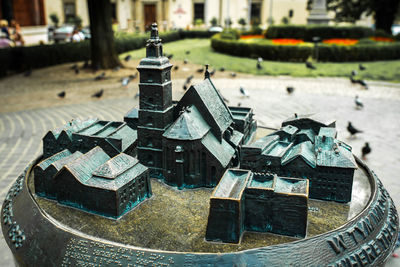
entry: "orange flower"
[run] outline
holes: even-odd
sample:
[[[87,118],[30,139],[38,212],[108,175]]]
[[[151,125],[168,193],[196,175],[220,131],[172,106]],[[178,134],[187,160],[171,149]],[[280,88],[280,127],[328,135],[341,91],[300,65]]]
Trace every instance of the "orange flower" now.
[[[359,42],[358,41],[357,39],[325,39],[327,40],[323,40],[323,43],[329,44],[342,45],[354,45]]]
[[[272,43],[276,45],[295,45],[299,44],[304,43],[304,41],[299,39],[272,39]]]
[[[239,39],[244,39],[242,40],[249,39],[262,39],[265,37],[262,35],[243,35],[239,37],[241,38]]]
[[[394,42],[394,39],[386,37],[385,37],[373,36],[375,37],[370,37],[371,40],[379,42]]]

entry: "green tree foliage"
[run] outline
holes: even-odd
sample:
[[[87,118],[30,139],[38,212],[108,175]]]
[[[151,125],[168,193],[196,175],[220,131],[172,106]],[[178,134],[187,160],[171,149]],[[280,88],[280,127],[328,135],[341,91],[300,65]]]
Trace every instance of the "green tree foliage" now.
[[[335,12],[335,20],[338,22],[347,22],[354,23],[362,17],[360,16],[364,13],[367,15],[374,15],[376,29],[381,29],[388,33],[392,32],[391,31],[391,27],[393,24],[397,13],[399,9],[400,0],[327,0],[327,9]],[[311,9],[313,0],[308,0],[307,9]]]

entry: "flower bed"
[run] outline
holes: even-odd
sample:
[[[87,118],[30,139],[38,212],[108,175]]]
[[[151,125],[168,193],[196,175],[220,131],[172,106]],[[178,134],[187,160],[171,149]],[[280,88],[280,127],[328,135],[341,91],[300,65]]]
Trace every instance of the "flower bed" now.
[[[256,39],[264,39],[264,36],[262,35],[241,35],[240,38],[241,40]]]
[[[304,41],[300,39],[289,39],[286,38],[282,39],[272,39],[272,43],[276,45],[295,45],[299,44],[304,43]]]
[[[385,37],[374,36],[369,38],[372,40],[378,42],[394,42],[395,40],[393,38]]]
[[[353,45],[357,44],[359,40],[357,39],[341,39],[335,38],[333,39],[327,39],[323,40],[323,43],[327,44],[342,45]]]

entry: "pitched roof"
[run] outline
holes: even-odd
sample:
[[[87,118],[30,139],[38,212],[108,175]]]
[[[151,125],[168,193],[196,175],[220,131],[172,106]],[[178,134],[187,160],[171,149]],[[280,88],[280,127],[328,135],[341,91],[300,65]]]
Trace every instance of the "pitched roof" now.
[[[71,155],[72,153],[67,149],[65,149],[60,152],[53,155],[52,156],[45,159],[40,162],[37,166],[44,170],[54,162],[63,158]]]
[[[92,172],[105,162],[111,158],[98,146],[88,152],[84,154],[76,160],[68,164],[64,167],[82,184],[86,184],[86,181],[92,177]]]
[[[323,143],[322,138],[323,137],[317,136],[315,145],[316,155],[316,162],[318,166],[332,167],[341,168],[352,168],[356,169],[357,167],[354,157],[350,149],[348,149],[348,145],[344,146],[342,142],[338,142],[330,137],[326,138]]]
[[[309,165],[313,168],[317,167],[316,166],[316,158],[314,152],[313,145],[310,141],[306,141],[298,144],[290,149],[282,159],[281,164],[285,165],[297,158],[300,157]]]
[[[88,180],[86,181],[86,185],[88,186],[115,191],[130,182],[143,173],[148,170],[144,165],[140,164],[138,160],[126,154],[121,153],[100,166],[93,172],[93,176]]]
[[[235,153],[235,151],[223,138],[222,141],[223,142],[219,142],[214,135],[210,132],[208,132],[203,138],[201,142],[210,153],[214,155],[214,156],[220,163],[224,168],[228,165],[232,158]]]
[[[210,79],[205,79],[200,83],[193,85],[186,91],[184,95],[178,103],[176,107],[177,111],[182,110],[186,106],[195,105],[198,109],[207,123],[212,127],[214,134],[223,136],[222,134],[233,122],[233,118],[231,113],[229,109],[213,84]]]
[[[336,120],[328,119],[323,115],[321,114],[315,114],[299,115],[295,114],[295,116],[289,118],[282,122],[282,127],[288,125],[292,125],[300,129],[307,129],[317,127],[335,127]]]
[[[207,124],[198,110],[194,105],[193,105],[186,109],[185,109],[175,122],[171,125],[163,135],[165,137],[170,139],[183,140],[195,140],[200,139],[210,130],[210,126]]]
[[[60,159],[56,161],[51,164],[52,165],[58,170],[59,170],[64,166],[69,163],[72,162],[81,156],[83,154],[79,151],[77,151],[72,154]]]
[[[68,122],[64,125],[63,126],[58,128],[51,131],[56,138],[58,138],[58,137],[63,130],[69,137],[71,137],[72,133],[78,132],[79,131],[97,122],[99,120],[96,118],[89,118],[81,120],[79,117]]]

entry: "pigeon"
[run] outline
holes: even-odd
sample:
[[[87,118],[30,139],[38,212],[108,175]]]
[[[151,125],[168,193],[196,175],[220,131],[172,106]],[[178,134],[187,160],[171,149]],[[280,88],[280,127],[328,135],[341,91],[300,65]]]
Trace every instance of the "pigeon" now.
[[[190,51],[188,50],[186,51],[185,52],[186,55],[190,54]]]
[[[186,86],[189,85],[185,83],[183,86],[183,90],[185,90],[186,91],[188,87]]]
[[[134,97],[134,99],[136,99],[141,95],[139,94],[141,93],[137,92]]]
[[[32,69],[30,69],[28,70],[24,73],[25,78],[26,77],[27,77],[31,76],[32,72]]]
[[[103,94],[104,90],[102,88],[101,90],[93,94],[92,97],[101,98]]]
[[[197,69],[198,74],[199,73],[203,73],[204,72],[204,68],[199,68],[201,69]]]
[[[352,82],[353,84],[357,83],[357,80],[353,78],[355,77],[351,76],[350,77],[351,84]]]
[[[174,66],[173,70],[178,70],[179,68],[179,66],[177,65],[175,66]]]
[[[361,109],[363,108],[363,104],[359,98],[359,97],[357,94],[355,97],[355,104],[357,109]]]
[[[97,81],[102,80],[105,78],[105,72],[104,72],[99,75],[95,77],[96,82]]]
[[[119,66],[117,66],[112,69],[114,72],[119,71],[121,67]]]
[[[347,131],[348,129],[348,131],[351,135],[352,136],[353,136],[358,133],[362,133],[363,132],[359,130],[354,127],[351,122],[348,122]]]
[[[82,66],[83,69],[85,69],[89,68],[89,63],[87,59]]]
[[[136,79],[136,78],[138,74],[137,71],[135,74],[131,75],[128,76],[130,80],[132,80]]]
[[[258,61],[256,66],[258,70],[261,70],[262,68],[261,63],[262,62]]]
[[[242,103],[241,105],[241,102],[238,102],[237,106],[240,107],[241,107]]]
[[[212,76],[216,73],[216,69],[213,69],[210,73],[209,72],[210,76]]]
[[[188,60],[186,59],[184,59],[183,63],[186,64],[188,63]]]
[[[359,70],[361,71],[366,70],[366,67],[361,64],[359,64]]]
[[[310,69],[315,70],[316,68],[311,62],[307,61],[305,63],[307,68]]]
[[[130,83],[131,79],[128,77],[124,77],[123,79],[122,77],[121,83],[122,81],[122,86],[126,86]]]
[[[372,151],[370,147],[368,142],[367,141],[363,147],[362,148],[362,152],[361,150],[362,154],[362,158],[365,159],[366,159],[366,155],[370,153]]]
[[[356,70],[352,70],[351,74],[352,76],[356,76],[358,74]]]
[[[127,55],[124,59],[127,63],[129,61],[133,58],[132,57],[131,55]]]
[[[241,94],[242,95],[246,97],[249,97],[249,95],[245,89],[244,89],[241,85],[239,90]]]
[[[74,72],[75,70],[75,74],[79,74],[80,72],[81,71],[77,68],[75,68]]]
[[[364,80],[358,79],[360,80],[356,80],[357,82],[358,83],[364,87],[366,89],[368,89],[368,85]]]
[[[66,92],[64,91],[61,92],[56,95],[61,98],[64,98],[66,94]]]
[[[238,75],[234,72],[231,72],[230,74],[232,78],[234,78]]]
[[[295,88],[291,86],[287,86],[286,90],[288,94],[292,94],[294,92]]]
[[[187,77],[186,82],[184,83],[189,84],[194,77],[192,74],[191,76]]]
[[[74,70],[78,68],[77,64],[73,64],[75,65],[72,65],[70,69]]]
[[[222,66],[219,70],[219,71],[224,72],[225,70],[224,66],[223,68]]]
[[[169,54],[168,56],[167,54],[167,57],[169,60],[173,58],[173,54]]]

